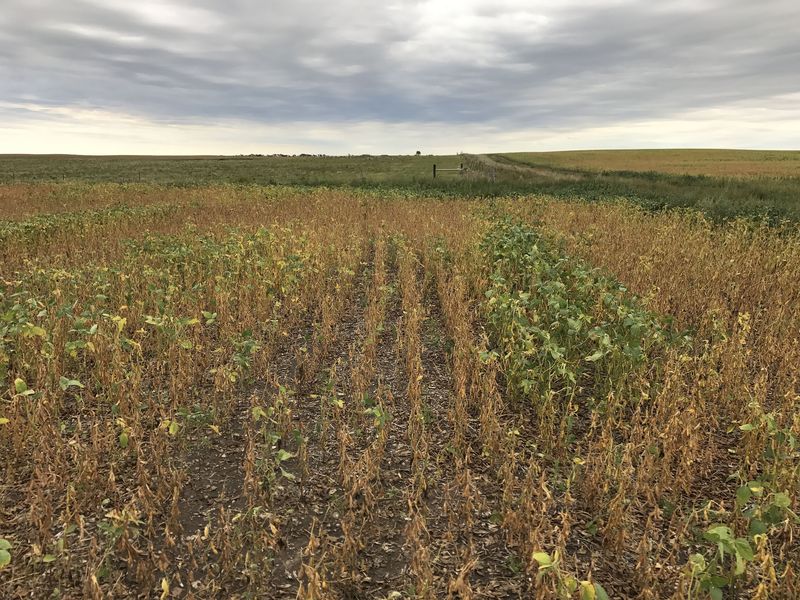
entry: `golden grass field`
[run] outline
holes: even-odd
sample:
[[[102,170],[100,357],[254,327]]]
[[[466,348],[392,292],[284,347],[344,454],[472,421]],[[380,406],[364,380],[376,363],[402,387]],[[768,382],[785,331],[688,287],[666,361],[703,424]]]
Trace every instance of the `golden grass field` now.
[[[800,151],[711,150],[697,149],[659,150],[597,150],[525,153],[509,153],[501,155],[516,161],[537,166],[588,171],[621,171],[652,172],[682,175],[699,175],[740,178],[757,177],[800,178]]]

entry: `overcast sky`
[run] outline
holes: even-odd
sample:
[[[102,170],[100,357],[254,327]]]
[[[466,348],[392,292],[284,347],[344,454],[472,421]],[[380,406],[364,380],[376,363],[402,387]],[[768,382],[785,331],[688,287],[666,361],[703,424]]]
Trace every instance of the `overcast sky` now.
[[[338,0],[0,0],[0,152],[145,153],[153,154],[282,152],[387,153],[570,149],[600,147],[727,147],[800,148],[800,0],[457,0]]]

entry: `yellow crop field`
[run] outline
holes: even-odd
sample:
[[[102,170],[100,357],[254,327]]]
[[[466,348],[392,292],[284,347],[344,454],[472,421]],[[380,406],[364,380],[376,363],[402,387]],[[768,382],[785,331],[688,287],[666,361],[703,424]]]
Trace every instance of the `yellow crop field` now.
[[[589,171],[627,171],[664,173],[682,175],[701,175],[738,178],[762,177],[795,178],[800,177],[800,151],[783,151],[677,149],[673,150],[589,150],[556,152],[510,153],[501,155],[528,165]]]

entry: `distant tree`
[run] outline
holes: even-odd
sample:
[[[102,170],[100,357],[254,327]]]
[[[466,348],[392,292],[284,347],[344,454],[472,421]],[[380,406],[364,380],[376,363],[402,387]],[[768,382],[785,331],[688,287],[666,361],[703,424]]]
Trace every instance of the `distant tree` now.
[[[419,150],[416,151],[416,156],[420,156],[421,155],[421,151]]]

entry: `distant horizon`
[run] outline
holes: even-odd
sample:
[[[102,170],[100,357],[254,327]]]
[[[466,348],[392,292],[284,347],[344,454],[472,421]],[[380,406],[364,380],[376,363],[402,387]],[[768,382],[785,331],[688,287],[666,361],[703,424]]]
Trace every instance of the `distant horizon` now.
[[[412,157],[417,156],[415,152],[407,153],[354,153],[335,154],[316,152],[302,152],[296,153],[274,152],[238,153],[230,154],[85,154],[63,152],[0,152],[0,156],[7,157],[17,156],[93,158],[126,158],[130,157],[175,158],[247,158],[270,157],[313,157],[344,158],[356,156],[393,157]],[[428,157],[468,155],[520,154],[524,153],[539,154],[588,152],[663,151],[722,151],[745,152],[800,152],[800,148],[791,148],[715,147],[642,147],[610,148],[593,147],[585,148],[558,150],[496,150],[477,152],[431,153],[422,152],[419,157]]]

